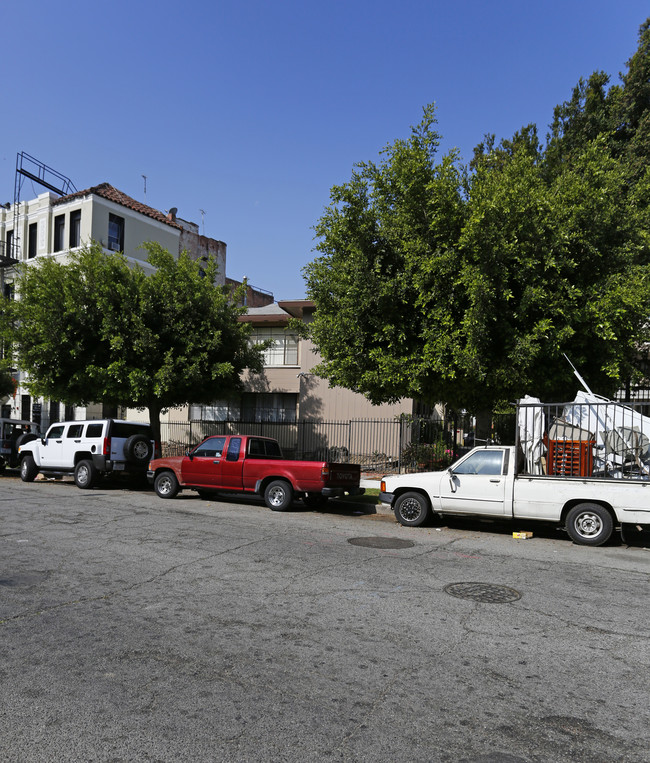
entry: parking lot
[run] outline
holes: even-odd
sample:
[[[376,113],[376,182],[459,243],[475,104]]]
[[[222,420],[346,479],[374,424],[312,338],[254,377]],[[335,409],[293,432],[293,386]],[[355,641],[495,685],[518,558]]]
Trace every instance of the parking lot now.
[[[165,502],[151,492],[107,484],[88,491],[77,489],[69,480],[23,483],[14,476],[0,476],[0,618],[3,658],[0,668],[1,759],[16,761],[483,761],[647,761],[650,745],[647,680],[650,652],[647,617],[650,600],[650,554],[642,540],[593,548],[576,546],[554,527],[536,527],[531,540],[513,540],[511,525],[461,521],[417,530],[400,526],[389,513],[350,504],[315,513],[299,505],[287,513],[270,512],[260,500],[228,497],[204,502],[190,492]]]

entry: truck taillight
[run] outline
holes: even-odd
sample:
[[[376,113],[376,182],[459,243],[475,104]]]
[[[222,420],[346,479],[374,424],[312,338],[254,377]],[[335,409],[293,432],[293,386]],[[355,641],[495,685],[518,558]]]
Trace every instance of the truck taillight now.
[[[110,456],[111,445],[111,441],[109,437],[105,437],[104,439],[103,448],[103,455],[106,456]]]
[[[324,482],[328,481],[330,474],[330,470],[328,466],[323,466],[321,469],[321,477]]]
[[[161,456],[161,446],[160,442],[155,441],[157,442],[154,442],[154,451],[153,455],[154,459],[162,457]]]

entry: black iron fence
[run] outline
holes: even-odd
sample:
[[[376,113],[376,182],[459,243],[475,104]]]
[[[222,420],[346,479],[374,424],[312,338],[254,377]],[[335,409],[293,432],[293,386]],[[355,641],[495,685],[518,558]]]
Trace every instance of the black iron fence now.
[[[363,419],[343,421],[257,422],[221,421],[192,421],[163,423],[161,429],[163,455],[180,455],[207,436],[237,434],[273,437],[279,442],[286,457],[299,460],[319,460],[358,463],[364,472],[416,471],[445,468],[476,442],[474,420],[468,416],[452,416],[441,419],[420,418],[404,416],[390,420]],[[515,414],[493,415],[489,438],[503,444],[514,444],[515,432]]]

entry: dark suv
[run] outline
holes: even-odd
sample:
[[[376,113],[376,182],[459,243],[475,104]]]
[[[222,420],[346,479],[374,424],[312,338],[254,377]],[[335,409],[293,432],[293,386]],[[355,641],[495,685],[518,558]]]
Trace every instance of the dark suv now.
[[[14,468],[19,464],[18,451],[19,446],[40,437],[40,432],[38,424],[31,421],[6,418],[0,418],[0,470],[2,470],[7,466]]]

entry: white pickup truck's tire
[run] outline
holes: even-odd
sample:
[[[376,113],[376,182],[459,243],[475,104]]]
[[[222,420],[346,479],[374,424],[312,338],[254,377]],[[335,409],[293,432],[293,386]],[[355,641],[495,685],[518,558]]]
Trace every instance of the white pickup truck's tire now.
[[[291,485],[285,480],[276,480],[269,483],[265,489],[264,494],[264,499],[267,507],[274,511],[285,511],[290,507],[293,501],[293,490]]]
[[[91,459],[82,459],[76,465],[74,471],[74,480],[76,485],[81,489],[90,489],[96,484],[98,477],[98,471]]]
[[[598,546],[604,544],[611,537],[613,530],[613,521],[612,516],[608,510],[597,504],[584,502],[577,505],[570,510],[567,515],[565,525],[567,532],[574,542],[581,545]]]
[[[154,489],[158,496],[166,499],[175,497],[179,491],[179,484],[175,474],[171,471],[167,470],[159,473],[154,480]]]
[[[394,511],[397,520],[404,526],[420,526],[426,522],[430,515],[430,505],[428,500],[423,494],[416,492],[407,492],[400,495],[395,502]]]
[[[24,482],[33,482],[38,473],[38,469],[32,456],[30,455],[26,455],[21,459],[20,474],[21,480]]]

